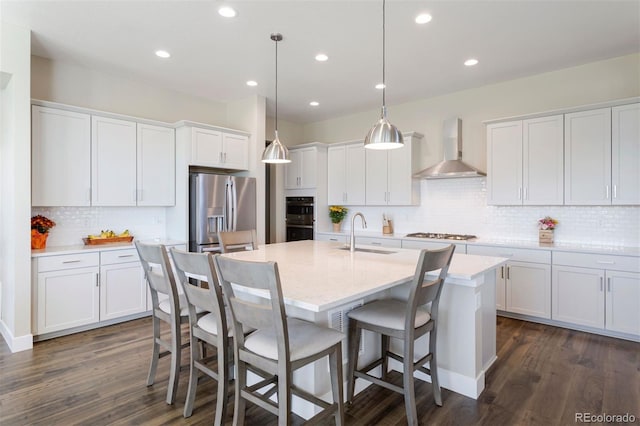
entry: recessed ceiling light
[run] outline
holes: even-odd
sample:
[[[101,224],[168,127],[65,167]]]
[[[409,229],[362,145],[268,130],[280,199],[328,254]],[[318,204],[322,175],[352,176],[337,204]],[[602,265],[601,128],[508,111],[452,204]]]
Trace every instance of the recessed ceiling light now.
[[[385,88],[385,85],[382,83],[380,83],[376,85],[375,88],[380,90]]]
[[[465,66],[472,66],[477,65],[479,61],[476,59],[473,58],[466,60],[464,63]]]
[[[328,56],[326,54],[320,53],[315,56],[315,59],[318,61],[323,62],[328,60]]]
[[[232,8],[228,6],[224,6],[219,8],[218,13],[222,16],[228,18],[232,18],[236,16],[237,12]]]
[[[432,20],[432,16],[429,14],[424,13],[417,16],[416,15],[415,22],[418,24],[425,24],[431,21]]]
[[[250,80],[246,82],[246,85],[249,86],[253,87],[258,85],[258,83],[256,81]]]
[[[155,52],[156,56],[157,56],[161,58],[168,58],[171,56],[169,52],[162,50],[158,50]]]
[[[312,101],[308,104],[311,106],[319,106],[319,102],[315,101]]]

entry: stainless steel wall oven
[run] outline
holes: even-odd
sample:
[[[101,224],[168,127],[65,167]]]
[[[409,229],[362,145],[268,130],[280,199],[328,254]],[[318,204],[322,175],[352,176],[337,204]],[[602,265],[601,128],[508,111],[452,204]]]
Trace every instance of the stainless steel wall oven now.
[[[286,197],[286,241],[311,240],[314,238],[314,197]]]

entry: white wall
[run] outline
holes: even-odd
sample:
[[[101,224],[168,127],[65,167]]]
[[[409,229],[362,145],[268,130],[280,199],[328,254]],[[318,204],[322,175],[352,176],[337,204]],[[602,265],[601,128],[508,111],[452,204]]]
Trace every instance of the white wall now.
[[[608,60],[482,87],[409,103],[389,106],[389,120],[404,132],[416,131],[424,134],[421,164],[423,169],[436,163],[442,159],[441,137],[443,119],[455,116],[463,120],[463,160],[486,172],[486,135],[483,121],[491,119],[532,113],[632,97],[640,95],[640,54],[634,54]],[[640,207],[583,207],[579,206],[533,207],[498,207],[486,205],[485,178],[422,181],[422,206],[401,208],[352,207],[350,214],[360,210],[367,216],[368,230],[381,232],[382,212],[393,217],[397,234],[422,231],[431,232],[468,233],[486,237],[520,240],[535,240],[537,235],[536,220],[549,214],[561,221],[556,233],[556,241],[591,244],[609,244],[631,246],[640,246]],[[305,140],[329,143],[358,139],[362,139],[379,114],[378,109],[303,126]]]
[[[30,145],[30,33],[28,29],[0,21],[0,71],[2,75],[0,123],[2,127],[0,143],[0,290],[2,294],[0,312],[0,331],[12,351],[17,351],[32,348],[30,313],[31,298],[30,257]]]

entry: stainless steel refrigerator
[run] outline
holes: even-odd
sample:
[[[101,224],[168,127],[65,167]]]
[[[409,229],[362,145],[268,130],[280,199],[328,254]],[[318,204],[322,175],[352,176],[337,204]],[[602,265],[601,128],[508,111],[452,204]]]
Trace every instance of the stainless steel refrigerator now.
[[[189,250],[193,252],[220,251],[217,232],[222,231],[235,231],[256,229],[256,183],[255,178],[212,174],[208,173],[190,173],[189,180]]]

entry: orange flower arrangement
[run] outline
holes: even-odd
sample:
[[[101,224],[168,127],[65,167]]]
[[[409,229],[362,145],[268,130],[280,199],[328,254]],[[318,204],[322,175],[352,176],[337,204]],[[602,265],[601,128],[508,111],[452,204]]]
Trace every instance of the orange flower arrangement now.
[[[37,231],[42,234],[48,233],[49,230],[56,225],[56,223],[44,216],[40,215],[36,215],[31,218],[31,229]]]

